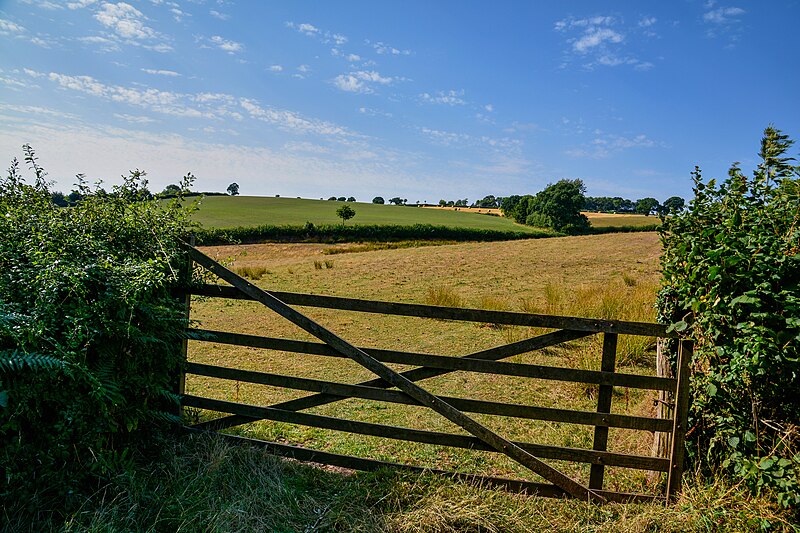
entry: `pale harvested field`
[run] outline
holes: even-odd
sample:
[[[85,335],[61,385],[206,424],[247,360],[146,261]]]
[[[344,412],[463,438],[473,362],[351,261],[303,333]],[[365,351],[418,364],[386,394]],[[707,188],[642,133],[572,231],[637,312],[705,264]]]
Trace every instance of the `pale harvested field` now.
[[[449,287],[462,298],[464,306],[550,312],[566,309],[572,315],[597,316],[609,308],[623,319],[652,320],[660,247],[655,233],[634,233],[490,243],[476,243],[324,256],[321,251],[330,245],[302,244],[273,244],[204,248],[205,253],[222,258],[235,256],[233,267],[262,266],[268,271],[257,284],[266,289],[422,303],[431,287]],[[305,312],[355,345],[458,356],[541,333],[524,328],[499,328],[488,325],[300,308]],[[525,470],[494,454],[344,434],[284,424],[257,423],[240,430],[245,434],[333,451],[429,466],[531,477]],[[575,384],[457,372],[423,382],[437,394],[593,411],[597,403],[590,390]],[[240,368],[352,383],[374,377],[354,363],[337,359],[190,342],[190,360]],[[256,303],[207,299],[193,302],[193,316],[204,328],[288,338],[309,339],[307,335]],[[363,400],[347,400],[312,410],[317,413],[394,425],[460,433],[460,429],[427,410]],[[475,415],[478,419],[510,438],[548,444],[591,448],[592,428],[585,426]],[[187,392],[218,398],[264,405],[308,394],[255,385],[188,376]],[[565,348],[516,356],[513,361],[597,369],[596,344],[577,342]],[[611,429],[611,451],[648,455],[651,437],[648,433]],[[612,411],[643,415],[652,411],[652,392],[616,390]],[[610,468],[609,486],[632,490],[646,490],[644,475],[639,471]],[[652,339],[632,347],[626,372],[651,373],[652,354],[646,350]],[[589,469],[585,465],[561,465],[565,470],[584,478]],[[316,269],[313,263],[333,257],[333,268]],[[567,303],[575,294],[581,305]]]

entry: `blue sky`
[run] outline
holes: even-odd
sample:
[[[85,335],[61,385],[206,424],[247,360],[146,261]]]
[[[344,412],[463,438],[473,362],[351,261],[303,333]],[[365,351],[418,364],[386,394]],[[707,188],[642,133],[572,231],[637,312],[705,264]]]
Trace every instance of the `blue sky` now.
[[[761,132],[770,122],[794,137],[800,137],[797,24],[800,14],[797,1],[476,2],[401,1],[283,2],[130,0],[126,2],[87,0],[0,0],[0,157],[7,163],[31,142],[58,189],[68,193],[78,172],[111,185],[130,169],[146,169],[154,192],[191,170],[197,177],[196,189],[222,191],[235,180],[243,194],[310,197],[351,196],[368,201],[375,195],[423,201],[532,193],[561,178],[582,178],[592,196],[654,197],[691,196],[690,171],[699,164],[707,177],[723,176],[732,162],[741,161],[746,170],[754,166]]]

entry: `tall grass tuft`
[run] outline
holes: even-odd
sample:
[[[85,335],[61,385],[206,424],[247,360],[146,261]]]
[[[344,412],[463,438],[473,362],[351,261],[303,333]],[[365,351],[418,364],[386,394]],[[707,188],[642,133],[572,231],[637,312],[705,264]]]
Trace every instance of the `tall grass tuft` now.
[[[450,307],[463,307],[463,299],[452,287],[441,285],[436,285],[428,288],[426,295],[425,302],[430,305]]]
[[[269,272],[267,268],[263,267],[246,266],[244,267],[237,267],[234,269],[235,273],[242,277],[257,281],[260,280],[263,276]]]

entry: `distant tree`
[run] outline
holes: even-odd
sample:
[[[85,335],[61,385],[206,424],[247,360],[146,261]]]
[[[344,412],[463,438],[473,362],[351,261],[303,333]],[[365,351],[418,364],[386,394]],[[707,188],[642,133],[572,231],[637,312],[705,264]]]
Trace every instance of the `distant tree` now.
[[[54,205],[61,207],[65,207],[69,205],[69,203],[65,197],[63,193],[56,191],[51,194],[51,200]]]
[[[585,204],[585,187],[581,179],[570,180],[563,179],[554,184],[550,184],[543,190],[538,193],[528,201],[526,221],[535,222],[539,225],[545,223],[557,231],[562,231],[568,233],[579,233],[588,229],[590,225],[587,217],[580,212]]]
[[[406,205],[408,201],[407,199],[403,199],[403,205]]]
[[[237,183],[233,182],[228,186],[226,190],[227,192],[230,196],[234,196],[239,195],[239,186]]]
[[[399,205],[397,206],[402,205],[403,201],[401,198],[397,197],[392,197],[394,198],[389,199],[389,203],[392,204]]]
[[[345,199],[347,198],[343,196],[341,197],[336,198],[336,200],[341,202],[348,201]]]
[[[348,197],[346,201],[349,202],[356,202],[356,201],[355,197],[351,197],[353,196],[349,197]]]
[[[381,204],[381,205],[385,204],[385,201],[383,197],[377,196],[372,200],[373,205],[374,204]]]
[[[447,204],[446,200],[442,199],[440,199],[438,203],[439,206],[442,207],[446,206]]]
[[[170,184],[166,186],[162,192],[163,195],[176,195],[180,193],[181,189],[178,185],[174,184]]]
[[[83,199],[83,195],[79,192],[75,190],[74,190],[67,196],[67,200],[71,206],[76,204]]]
[[[336,215],[342,219],[342,225],[344,225],[346,221],[354,217],[356,213],[354,209],[350,205],[346,203],[340,207],[336,211]]]
[[[670,213],[675,213],[679,212],[683,210],[685,206],[685,200],[682,198],[677,196],[673,196],[664,201],[662,205],[662,210],[665,214]]]
[[[485,208],[497,208],[499,205],[498,199],[494,195],[489,195],[480,200],[476,201],[475,204],[476,207]]]
[[[336,201],[338,197],[332,196],[328,198],[328,201]]]
[[[635,207],[635,212],[647,216],[649,216],[652,211],[659,209],[659,202],[654,198],[648,197],[637,200]]]

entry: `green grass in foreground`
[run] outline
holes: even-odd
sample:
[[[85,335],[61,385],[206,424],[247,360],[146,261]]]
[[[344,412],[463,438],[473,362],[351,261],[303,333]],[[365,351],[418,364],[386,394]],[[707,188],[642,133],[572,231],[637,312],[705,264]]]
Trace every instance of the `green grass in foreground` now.
[[[335,201],[288,198],[239,196],[235,197],[207,197],[203,199],[199,210],[193,218],[207,228],[225,228],[241,226],[280,225],[304,225],[308,220],[316,225],[341,223],[335,212],[344,203]],[[424,224],[492,230],[534,232],[541,230],[517,224],[507,218],[471,213],[356,202],[351,204],[357,215],[346,225],[405,225]]]
[[[10,531],[106,532],[111,531],[238,531],[303,532],[321,531],[398,532],[528,532],[545,531],[568,532],[678,532],[795,531],[789,517],[763,498],[751,497],[739,488],[693,480],[673,506],[656,503],[600,506],[579,501],[532,497],[476,486],[432,475],[419,475],[386,470],[373,473],[356,473],[326,470],[276,458],[255,447],[228,444],[218,437],[203,435],[178,438],[165,442],[161,457],[117,478],[85,502],[84,507],[61,520],[42,520],[38,523],[14,521],[13,508],[0,511]]]

